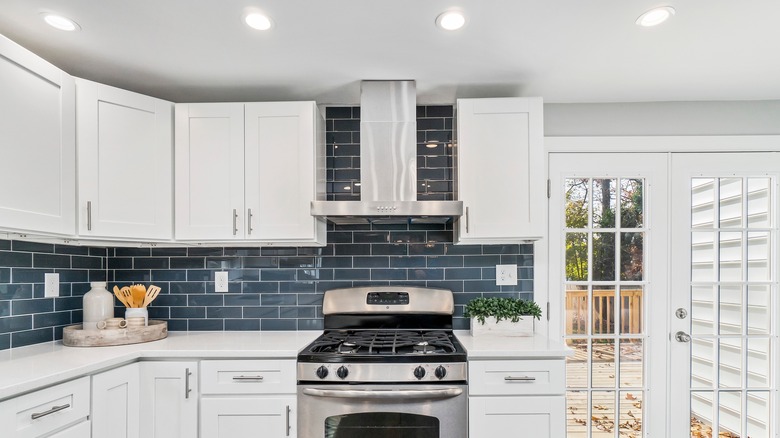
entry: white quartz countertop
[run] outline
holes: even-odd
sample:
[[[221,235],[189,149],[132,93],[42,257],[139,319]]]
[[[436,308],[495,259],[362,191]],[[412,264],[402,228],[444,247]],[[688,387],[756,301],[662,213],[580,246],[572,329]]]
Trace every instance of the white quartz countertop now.
[[[259,331],[243,332],[227,331],[223,332],[169,332],[168,338],[157,341],[122,346],[104,347],[67,347],[58,341],[0,351],[0,400],[127,363],[145,359],[258,358],[295,359],[300,350],[320,335],[322,331]],[[560,340],[551,340],[541,335],[530,337],[472,337],[468,331],[455,331],[457,336],[466,350],[470,360],[500,359],[561,358],[574,353]]]

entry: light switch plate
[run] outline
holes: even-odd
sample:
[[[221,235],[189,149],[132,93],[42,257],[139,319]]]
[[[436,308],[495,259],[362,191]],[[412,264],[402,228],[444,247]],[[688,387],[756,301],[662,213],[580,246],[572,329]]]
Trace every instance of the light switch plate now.
[[[59,273],[45,273],[45,284],[44,297],[59,297]]]
[[[506,265],[496,265],[496,285],[517,285],[517,264],[508,264]]]
[[[228,292],[228,272],[221,271],[219,272],[215,272],[215,292]]]

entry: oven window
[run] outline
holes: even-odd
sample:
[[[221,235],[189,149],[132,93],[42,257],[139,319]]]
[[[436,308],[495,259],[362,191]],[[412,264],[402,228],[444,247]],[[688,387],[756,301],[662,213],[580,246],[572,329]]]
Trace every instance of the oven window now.
[[[439,431],[439,418],[405,413],[383,412],[371,412],[369,413],[358,413],[328,417],[325,421],[325,438],[440,438]]]

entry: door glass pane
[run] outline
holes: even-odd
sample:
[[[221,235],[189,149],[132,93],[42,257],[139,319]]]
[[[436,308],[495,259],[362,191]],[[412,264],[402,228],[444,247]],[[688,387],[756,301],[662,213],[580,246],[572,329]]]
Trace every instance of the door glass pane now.
[[[613,334],[615,325],[615,290],[614,286],[593,286],[592,313],[593,328],[591,333],[600,335],[607,334]]]
[[[363,438],[367,437],[376,438],[440,438],[439,419],[435,417],[405,413],[385,412],[368,412],[342,415],[327,417],[325,421],[325,437],[342,438]]]
[[[631,232],[627,233],[621,233],[620,272],[621,280],[626,281],[640,281],[643,279],[644,253],[644,233],[638,232]]]
[[[639,388],[643,387],[643,339],[620,339],[620,388]]]
[[[757,285],[747,285],[747,303],[748,301],[747,315],[748,335],[770,334],[770,321],[771,301],[770,286],[761,284]]]
[[[621,228],[642,228],[644,220],[643,183],[642,179],[635,179],[625,178],[621,180],[621,196],[620,200],[621,206]]]
[[[747,212],[748,222],[748,228],[766,228],[770,227],[769,217],[770,201],[769,191],[770,183],[770,178],[748,178],[747,182],[748,200],[748,208]]]
[[[566,284],[566,301],[565,305],[566,311],[566,335],[572,335],[576,334],[581,335],[588,335],[589,314],[588,305],[588,288],[584,285]]]
[[[738,228],[742,227],[742,214],[743,210],[742,197],[742,178],[720,178],[720,198],[720,228]]]
[[[691,220],[693,229],[710,229],[714,228],[716,222],[715,197],[716,193],[715,186],[715,180],[710,178],[694,178],[692,181],[692,211]]]
[[[590,386],[589,379],[588,365],[589,351],[589,343],[588,339],[567,339],[566,342],[568,347],[574,351],[574,355],[567,357],[566,362],[566,370],[567,388],[587,388]],[[582,407],[586,412],[587,409],[587,403],[584,403]]]
[[[643,327],[643,316],[642,312],[643,308],[643,286],[638,285],[634,286],[620,286],[620,311],[619,315],[620,321],[620,334],[637,334],[642,333]]]
[[[771,418],[770,414],[769,393],[760,391],[747,391],[747,408],[746,412],[747,422],[747,437],[756,438],[770,437],[770,433],[769,422],[765,420]]]
[[[742,305],[742,286],[724,285],[720,287],[719,307],[720,311],[719,320],[719,332],[721,335],[728,334],[734,334],[738,335],[742,334],[742,320],[743,316]]]
[[[717,302],[717,288],[711,285],[693,285],[691,288],[691,334],[698,335],[715,334],[715,318],[716,314],[715,305]]]
[[[769,338],[752,338],[747,340],[747,387],[753,389],[769,389],[770,381],[770,377]]]
[[[591,352],[592,356],[591,360],[592,368],[592,387],[597,388],[614,388],[616,380],[615,353],[615,339],[593,339],[591,346]]]
[[[619,398],[619,419],[618,423],[619,427],[619,436],[622,438],[640,438],[642,435],[642,409],[643,391],[621,391]]]
[[[726,282],[730,281],[734,282],[742,280],[742,232],[720,232],[719,273],[719,280]]]
[[[593,244],[593,281],[616,281],[615,268],[616,259],[615,242],[615,232],[592,232]]]
[[[565,216],[566,228],[571,228],[580,229],[588,227],[588,199],[589,179],[567,179],[565,183]]]
[[[719,386],[722,388],[742,388],[742,339],[738,338],[721,338],[719,352]]]
[[[592,396],[591,433],[592,437],[614,438],[615,434],[615,391],[593,391]]]
[[[691,342],[691,387],[696,388],[712,388],[714,384],[715,380],[714,372],[716,363],[715,344],[712,339],[694,337]]]
[[[593,215],[593,228],[614,228],[616,223],[616,202],[615,193],[616,179],[593,179],[593,203],[592,207]]]
[[[741,396],[741,392],[735,391],[721,391],[719,394],[719,410],[718,414],[719,420],[719,425],[718,438],[740,438],[742,418],[741,414],[742,410]]]
[[[691,411],[691,438],[714,438],[712,424],[713,426],[715,418],[714,413],[714,393],[710,391],[696,391],[691,393],[690,401]]]
[[[570,436],[581,437],[586,437],[589,422],[588,405],[588,393],[584,391],[568,391],[566,395],[567,407],[566,411],[567,417],[567,430]]]
[[[748,265],[747,266],[747,281],[767,281],[771,280],[770,273],[770,257],[769,232],[747,232],[748,241],[747,250]]]
[[[565,253],[566,265],[566,281],[584,281],[588,280],[588,233],[566,233],[566,249]]]
[[[715,273],[716,249],[715,233],[711,232],[693,232],[691,235],[691,270],[692,279],[694,282],[703,281],[716,281]]]

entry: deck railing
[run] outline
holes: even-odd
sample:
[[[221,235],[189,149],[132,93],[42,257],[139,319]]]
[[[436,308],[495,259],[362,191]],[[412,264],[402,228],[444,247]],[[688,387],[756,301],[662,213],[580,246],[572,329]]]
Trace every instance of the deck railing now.
[[[627,289],[621,288],[617,310],[615,306],[616,293],[614,289],[593,289],[592,294],[592,334],[608,334],[615,333],[615,313],[619,311],[620,317],[617,322],[618,326],[617,334],[637,334],[642,333],[642,289]],[[575,289],[566,291],[566,326],[568,334],[587,334],[588,308],[588,290]]]

